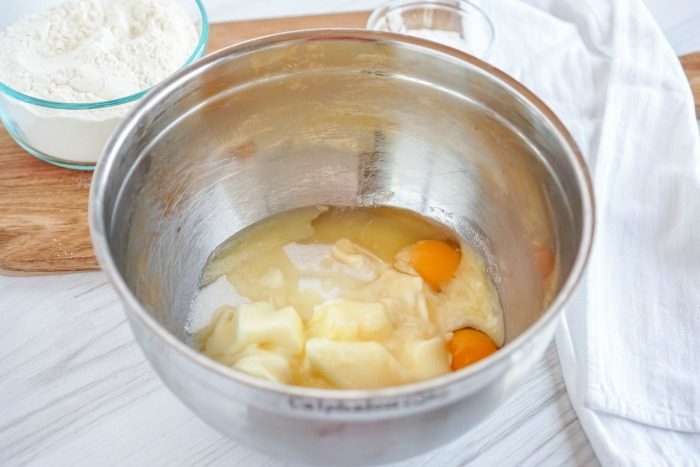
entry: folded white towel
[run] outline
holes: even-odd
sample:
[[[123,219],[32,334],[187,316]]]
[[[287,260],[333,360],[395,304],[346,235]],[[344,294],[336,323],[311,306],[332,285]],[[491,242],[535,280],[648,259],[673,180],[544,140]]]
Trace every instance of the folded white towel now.
[[[676,56],[641,0],[590,1],[582,0],[490,0],[480,2],[495,24],[496,40],[490,61],[529,87],[558,114],[579,144],[591,169],[597,200],[597,233],[589,270],[558,331],[557,344],[567,387],[573,404],[597,455],[603,463],[636,465],[700,463],[700,142],[690,90]]]

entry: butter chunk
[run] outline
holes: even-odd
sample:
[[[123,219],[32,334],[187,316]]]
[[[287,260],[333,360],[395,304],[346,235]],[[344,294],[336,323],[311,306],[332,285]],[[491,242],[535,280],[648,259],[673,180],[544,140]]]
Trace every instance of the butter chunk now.
[[[449,354],[444,341],[439,336],[431,339],[418,341],[408,342],[403,349],[400,356],[400,361],[406,370],[411,380],[416,381],[427,379],[449,372],[450,368]]]
[[[377,388],[401,384],[404,380],[401,367],[394,357],[381,345],[375,342],[340,342],[316,337],[308,340],[306,344],[306,355],[307,361],[312,370],[335,387],[342,389],[366,389]]]
[[[279,268],[274,267],[270,267],[265,273],[259,280],[259,284],[265,287],[273,289],[278,289],[284,286],[284,276],[282,272]]]
[[[234,310],[226,310],[218,320],[211,335],[205,345],[205,352],[213,357],[225,355],[235,354],[252,345],[270,345],[280,349],[285,353],[292,355],[298,354],[304,347],[303,322],[293,307],[287,307],[277,310],[269,303],[259,302],[240,305]]]
[[[243,353],[232,366],[235,369],[257,377],[281,383],[287,383],[291,381],[292,373],[289,360],[282,355],[266,350],[255,348],[251,348]]]
[[[234,336],[236,332],[235,325],[235,320],[236,310],[230,306],[225,306],[218,309],[214,316],[213,323],[204,332],[209,334],[204,341],[204,352],[215,359],[232,354],[235,348],[234,341]]]
[[[404,312],[408,312],[425,320],[429,320],[428,309],[424,292],[424,281],[419,277],[389,269],[383,273],[380,277],[363,291],[366,294],[381,297],[382,300],[388,307],[398,309]]]
[[[331,249],[331,256],[338,262],[349,267],[350,270],[361,271],[365,277],[363,279],[367,282],[375,280],[381,273],[389,267],[383,261],[371,252],[347,239],[339,239],[333,245]]]
[[[310,332],[314,335],[338,340],[373,339],[380,339],[390,334],[392,330],[392,324],[387,315],[384,306],[380,303],[354,301],[345,299],[338,299],[325,302],[314,309],[314,313],[309,325]]]

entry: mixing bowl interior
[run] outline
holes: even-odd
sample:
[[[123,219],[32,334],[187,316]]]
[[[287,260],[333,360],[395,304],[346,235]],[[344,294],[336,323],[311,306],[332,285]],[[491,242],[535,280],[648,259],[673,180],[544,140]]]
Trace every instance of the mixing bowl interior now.
[[[410,209],[449,225],[486,255],[505,313],[507,343],[519,335],[541,315],[570,273],[582,238],[580,180],[573,148],[546,108],[489,66],[440,46],[430,48],[417,38],[404,42],[319,33],[314,38],[241,48],[237,54],[210,57],[206,65],[181,75],[160,89],[142,107],[129,132],[122,132],[120,155],[106,183],[104,204],[107,240],[118,269],[137,298],[166,329],[183,341],[188,338],[185,328],[204,263],[217,246],[237,231],[270,215],[293,208],[317,204],[350,205],[388,205]],[[541,256],[551,254],[555,268],[550,274],[542,271]]]

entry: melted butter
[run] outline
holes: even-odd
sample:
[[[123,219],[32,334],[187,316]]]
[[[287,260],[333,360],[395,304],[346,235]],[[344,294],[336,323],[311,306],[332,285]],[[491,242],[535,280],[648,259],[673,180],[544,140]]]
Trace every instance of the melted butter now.
[[[450,356],[445,345],[454,330],[467,326],[482,330],[500,345],[503,340],[503,321],[497,295],[480,256],[448,229],[413,213],[393,208],[344,208],[310,207],[279,214],[241,231],[218,249],[208,263],[203,274],[203,285],[225,277],[245,303],[229,303],[217,310],[210,324],[198,333],[199,347],[205,354],[226,365],[259,377],[288,384],[330,388],[371,388],[405,384],[449,372]],[[442,240],[460,249],[462,258],[454,277],[440,293],[432,290],[418,274],[393,267],[400,252],[416,242],[427,239]]]
[[[313,221],[314,235],[307,241],[321,243],[332,243],[341,238],[345,238],[367,249],[387,263],[392,264],[397,253],[402,249],[418,241],[426,239],[442,240],[457,246],[456,236],[449,230],[443,226],[428,220],[410,211],[387,207],[377,207],[373,208],[354,208],[350,209],[336,208],[331,208],[324,212]]]

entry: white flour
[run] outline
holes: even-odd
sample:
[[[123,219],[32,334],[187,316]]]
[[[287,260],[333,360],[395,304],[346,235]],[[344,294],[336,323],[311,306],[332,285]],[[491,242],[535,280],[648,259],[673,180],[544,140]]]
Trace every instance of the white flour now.
[[[0,33],[0,80],[11,88],[34,97],[60,102],[79,103],[110,100],[131,95],[154,85],[182,66],[195,48],[200,31],[176,0],[68,0],[41,13],[21,19]],[[57,158],[78,162],[96,162],[107,138],[132,106],[128,105],[98,110],[68,111],[38,108],[5,98],[8,114],[21,129],[24,137],[33,148]],[[76,149],[76,140],[82,143]]]

